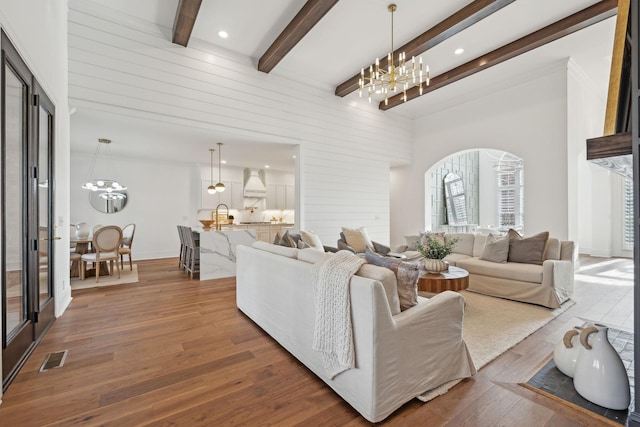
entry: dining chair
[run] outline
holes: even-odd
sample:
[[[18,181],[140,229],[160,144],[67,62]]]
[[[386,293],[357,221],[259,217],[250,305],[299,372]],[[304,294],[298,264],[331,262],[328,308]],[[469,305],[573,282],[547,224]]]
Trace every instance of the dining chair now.
[[[128,224],[122,229],[123,236],[121,245],[118,251],[120,255],[120,268],[123,269],[123,261],[124,255],[128,255],[129,258],[130,270],[132,270],[132,264],[131,249],[136,227],[134,223]]]
[[[192,279],[197,272],[199,267],[196,251],[195,241],[193,237],[193,233],[191,227],[183,227],[184,234],[185,240],[186,251],[185,268],[189,274]]]
[[[178,225],[177,224],[177,229],[179,237],[180,243],[179,266],[179,268],[184,269],[185,269],[186,263],[186,244],[184,234],[184,226]]]
[[[76,237],[76,225],[74,224],[70,224],[69,227],[69,235],[71,240]],[[70,242],[70,250],[69,248],[70,253],[72,253],[76,252],[76,249],[77,243],[73,242]]]
[[[110,267],[109,274],[113,274],[114,260],[115,266],[118,272],[118,278],[120,278],[120,269],[118,261],[119,257],[118,250],[122,242],[122,229],[117,226],[104,226],[95,231],[92,240],[92,245],[94,252],[86,253],[81,256],[81,264],[80,268],[81,280],[85,279],[86,265],[89,261],[96,264],[96,282],[99,282],[100,266],[101,262],[110,261]]]

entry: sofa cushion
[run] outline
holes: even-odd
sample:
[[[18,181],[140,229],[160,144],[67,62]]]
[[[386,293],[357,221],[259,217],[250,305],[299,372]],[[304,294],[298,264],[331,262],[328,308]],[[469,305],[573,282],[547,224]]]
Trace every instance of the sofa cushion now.
[[[474,239],[473,254],[474,257],[479,257],[481,256],[488,237],[488,235],[480,235],[476,234]]]
[[[549,232],[542,232],[528,238],[524,238],[517,233],[516,231],[511,229],[508,233],[509,243],[509,249],[508,262],[514,262],[532,264],[542,265],[543,261],[543,254],[545,246],[549,236]]]
[[[305,243],[311,248],[315,249],[319,251],[324,252],[324,247],[319,237],[316,233],[310,231],[300,230],[301,240]]]
[[[382,284],[388,301],[392,316],[401,312],[398,292],[396,279],[396,275],[390,269],[371,264],[363,264],[356,273],[358,276],[378,281]]]
[[[488,261],[477,258],[470,258],[458,261],[457,266],[466,270],[471,274],[475,274],[484,276],[500,278],[518,281],[534,283],[542,283],[543,269],[541,265],[517,263],[508,262],[503,264]]]
[[[462,254],[454,253],[452,253],[448,255],[442,260],[449,262],[448,263],[453,266],[457,266],[457,261],[462,260],[470,258],[470,256]]]
[[[556,238],[549,237],[546,244],[543,256],[543,259],[548,260],[560,260],[561,247],[560,240]]]
[[[480,255],[479,259],[488,261],[496,263],[506,263],[509,255],[510,242],[508,238],[504,237],[494,236],[491,233],[486,240],[486,243],[481,256]]]
[[[260,241],[256,241],[251,245],[255,248],[290,258],[297,259],[299,249],[293,247],[289,247],[271,244],[271,243]]]
[[[447,241],[454,239],[458,239],[456,243],[453,248],[453,252],[470,256],[473,256],[473,252],[474,246],[475,235],[470,233],[452,233],[450,234],[446,234],[445,239]]]
[[[365,247],[373,248],[373,245],[371,241],[365,228],[361,227],[357,229],[353,229],[342,227],[342,232],[345,237],[346,243],[356,251],[354,252],[360,253],[365,252]]]
[[[327,258],[333,254],[330,252],[321,252],[313,248],[306,248],[298,251],[297,258],[302,261],[315,264],[316,263],[321,262],[327,259]]]

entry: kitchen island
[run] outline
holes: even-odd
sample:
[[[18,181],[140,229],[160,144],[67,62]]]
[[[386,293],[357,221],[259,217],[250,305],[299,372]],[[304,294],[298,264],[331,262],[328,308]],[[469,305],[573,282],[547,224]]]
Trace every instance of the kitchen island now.
[[[222,225],[222,229],[245,230],[254,230],[256,234],[256,240],[264,241],[269,243],[273,242],[276,235],[282,236],[286,230],[294,228],[294,224],[275,222],[242,222],[238,224],[226,224]]]
[[[197,251],[199,258],[199,276],[200,280],[204,280],[231,277],[236,276],[236,249],[237,245],[244,245],[251,246],[256,240],[256,231],[253,229],[241,229],[227,228],[222,230],[194,230],[194,236],[196,240]]]

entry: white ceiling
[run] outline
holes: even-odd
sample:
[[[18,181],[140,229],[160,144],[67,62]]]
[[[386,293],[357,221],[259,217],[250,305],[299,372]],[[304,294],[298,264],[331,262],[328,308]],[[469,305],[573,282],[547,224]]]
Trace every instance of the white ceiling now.
[[[336,86],[359,72],[360,68],[369,64],[377,57],[385,55],[390,49],[390,14],[387,9],[390,0],[343,0],[338,2],[310,32],[270,73],[295,76],[332,93]],[[391,110],[395,114],[416,118],[498,89],[500,85],[523,77],[534,78],[537,71],[544,72],[571,58],[598,87],[604,100],[606,94],[615,19],[607,20],[421,97]],[[430,66],[432,77],[594,4],[596,0],[517,0],[502,9],[424,53],[423,60]],[[307,0],[204,0],[190,40],[199,39],[253,58],[255,63]],[[170,155],[188,155],[192,150],[198,160],[211,143],[203,132],[177,128],[167,129],[168,125],[153,127],[116,117],[97,118],[91,112],[79,111],[72,118],[72,131],[84,139],[106,137],[116,140],[108,121],[113,119],[130,128],[132,136],[153,133],[155,147],[143,146],[139,148],[140,154],[156,149],[165,151]],[[398,7],[395,17],[395,47],[399,47],[471,2],[467,0],[394,0]],[[102,5],[170,29],[173,24],[178,0],[92,0]],[[263,160],[264,153],[243,149],[245,161],[253,161],[251,153]],[[90,129],[106,124],[103,135],[91,134]],[[221,39],[216,33],[223,29],[229,33],[228,39]],[[188,149],[184,144],[175,144],[179,140],[193,140]],[[353,93],[347,97],[357,102],[366,102]],[[461,55],[454,55],[453,51],[461,46],[466,51]],[[266,150],[278,152],[277,145]]]

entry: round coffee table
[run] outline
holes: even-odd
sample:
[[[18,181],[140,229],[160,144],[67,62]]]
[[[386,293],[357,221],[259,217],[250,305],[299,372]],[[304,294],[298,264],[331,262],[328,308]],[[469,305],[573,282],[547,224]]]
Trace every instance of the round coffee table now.
[[[469,284],[469,273],[460,267],[450,266],[448,270],[441,273],[435,274],[428,273],[420,277],[417,284],[419,291],[433,293],[439,293],[447,290],[456,291],[467,289]]]

